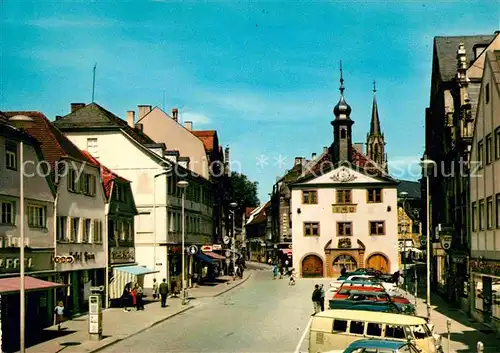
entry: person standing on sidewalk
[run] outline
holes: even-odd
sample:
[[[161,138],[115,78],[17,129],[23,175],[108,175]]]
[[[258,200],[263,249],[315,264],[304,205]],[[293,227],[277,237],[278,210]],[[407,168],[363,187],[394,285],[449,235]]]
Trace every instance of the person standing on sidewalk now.
[[[133,288],[131,292],[132,300],[132,306],[135,306],[137,310],[137,290],[138,284],[136,283]]]
[[[56,324],[58,325],[58,329],[60,332],[61,328],[62,330],[61,325],[64,321],[64,305],[62,301],[59,301],[58,305],[55,307],[54,312],[56,319]]]
[[[320,289],[321,296],[320,305],[321,311],[324,311],[325,309],[325,292],[323,284],[321,284],[319,289]]]
[[[158,294],[158,284],[156,280],[156,278],[154,278],[153,281],[153,287],[152,292],[153,298],[154,300],[158,299],[159,295]]]
[[[138,284],[137,285],[137,310],[144,310],[144,304],[143,300],[144,292],[142,287]]]
[[[321,299],[321,292],[318,285],[316,283],[315,288],[312,294],[312,299],[314,310],[314,314],[315,314],[321,311],[320,303]]]
[[[130,283],[127,283],[124,288],[121,299],[123,309],[125,312],[129,312],[128,307],[129,302],[131,297]]]
[[[168,286],[166,282],[166,281],[165,277],[162,281],[162,282],[159,287],[159,292],[161,299],[161,307],[165,307],[167,306],[166,302],[168,293]]]

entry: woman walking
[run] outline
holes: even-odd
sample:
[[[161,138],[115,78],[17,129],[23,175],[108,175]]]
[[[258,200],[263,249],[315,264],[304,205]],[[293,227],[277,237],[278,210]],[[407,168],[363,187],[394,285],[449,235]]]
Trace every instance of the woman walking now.
[[[58,305],[55,307],[54,311],[56,318],[56,323],[58,326],[58,330],[61,330],[61,325],[64,321],[64,305],[62,301],[59,301]]]
[[[134,286],[134,287],[131,292],[132,300],[132,306],[135,306],[138,311],[139,309],[137,305],[137,289],[138,285],[137,282]]]

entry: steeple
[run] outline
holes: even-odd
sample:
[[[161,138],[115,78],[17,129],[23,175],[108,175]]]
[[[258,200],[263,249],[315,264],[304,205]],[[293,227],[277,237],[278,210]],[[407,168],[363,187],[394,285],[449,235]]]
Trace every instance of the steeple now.
[[[370,131],[367,135],[367,156],[381,167],[388,173],[387,156],[385,152],[385,146],[384,135],[381,130],[380,121],[377,102],[376,97],[376,83],[377,82],[373,81],[373,95],[372,112],[370,126]]]
[[[352,126],[355,122],[349,117],[352,110],[348,103],[345,101],[344,92],[345,88],[344,83],[342,67],[342,62],[340,62],[340,97],[339,101],[333,110],[335,118],[331,123],[333,127],[334,142],[333,155],[333,162],[347,161],[352,162]]]

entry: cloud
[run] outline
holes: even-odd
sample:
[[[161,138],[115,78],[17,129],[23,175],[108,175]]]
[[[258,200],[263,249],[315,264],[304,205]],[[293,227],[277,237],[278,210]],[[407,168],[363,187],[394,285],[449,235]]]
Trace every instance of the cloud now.
[[[197,125],[205,125],[210,123],[211,119],[207,116],[203,114],[194,112],[182,112],[181,110],[181,118],[184,122],[189,121],[193,122],[195,129]]]

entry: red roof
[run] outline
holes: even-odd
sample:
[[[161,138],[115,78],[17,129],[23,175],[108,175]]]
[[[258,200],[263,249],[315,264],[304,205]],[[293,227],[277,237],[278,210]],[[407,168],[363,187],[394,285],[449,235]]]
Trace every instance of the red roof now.
[[[64,287],[65,285],[42,280],[33,277],[25,276],[24,283],[26,292],[31,291],[37,291],[60,287]],[[4,278],[0,279],[0,294],[5,294],[16,293],[20,291],[20,286],[21,282],[20,277],[14,277],[10,278]]]
[[[11,111],[2,113],[6,116],[10,118],[17,115],[24,115],[32,118],[35,122],[28,128],[24,130],[40,142],[43,157],[50,165],[52,171],[54,171],[55,163],[57,161],[64,157],[70,157],[80,161],[88,163],[92,165],[98,166],[90,159],[77,147],[58,129],[51,123],[43,113],[36,111]]]
[[[99,166],[103,184],[105,191],[106,197],[109,199],[113,185],[113,182],[118,179],[120,181],[129,183],[130,181],[118,175],[103,165],[88,152],[86,151],[82,151],[83,155],[84,154],[95,163],[95,164]]]
[[[214,146],[216,131],[214,130],[201,130],[197,131],[191,131],[194,135],[200,139],[204,145],[206,151],[208,152],[212,152],[214,148]]]
[[[271,205],[271,201],[268,201],[260,210],[258,214],[255,215],[251,222],[246,225],[251,225],[266,222],[267,220],[267,213],[269,210]]]
[[[246,207],[245,212],[245,216],[247,220],[250,216],[250,214],[258,207]]]

